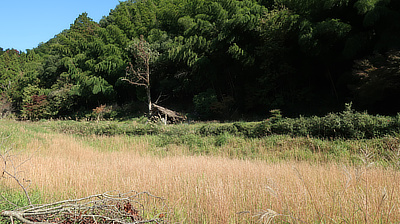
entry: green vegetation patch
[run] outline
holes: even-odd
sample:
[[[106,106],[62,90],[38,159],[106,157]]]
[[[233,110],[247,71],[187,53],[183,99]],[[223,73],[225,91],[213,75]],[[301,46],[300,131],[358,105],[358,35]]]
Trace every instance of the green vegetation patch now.
[[[337,113],[330,113],[325,116],[321,117],[314,116],[310,117],[286,118],[282,118],[279,116],[274,116],[261,122],[246,123],[241,122],[225,124],[213,123],[203,125],[198,132],[203,135],[219,135],[223,133],[227,133],[235,135],[240,135],[248,137],[261,137],[276,134],[280,135],[301,136],[305,137],[310,136],[318,138],[331,139],[336,139],[340,138],[349,139],[368,139],[387,136],[398,136],[400,132],[400,113],[395,116],[390,116],[370,115],[365,112],[358,112],[351,109],[351,104],[348,104],[344,111]]]

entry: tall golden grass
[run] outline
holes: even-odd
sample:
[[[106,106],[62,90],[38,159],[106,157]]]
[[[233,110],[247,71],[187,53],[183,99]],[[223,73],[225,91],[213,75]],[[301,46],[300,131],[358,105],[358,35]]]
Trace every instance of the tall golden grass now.
[[[329,163],[324,164],[288,161],[274,163],[256,160],[229,159],[224,157],[186,156],[181,153],[171,156],[156,156],[145,153],[152,147],[144,138],[132,138],[128,140],[123,137],[92,137],[96,144],[89,144],[83,140],[60,134],[40,134],[41,141],[36,140],[28,144],[28,148],[35,149],[34,152],[28,150],[24,152],[26,156],[33,155],[29,162],[20,168],[33,184],[30,188],[35,188],[44,193],[44,200],[49,201],[81,197],[113,190],[124,192],[133,190],[150,192],[155,195],[165,197],[170,212],[168,217],[172,223],[255,223],[259,222],[294,223],[398,223],[400,219],[400,172],[391,169],[363,166],[358,167]],[[165,150],[185,151],[184,146],[172,146]],[[11,180],[3,183],[15,188],[19,188]],[[100,145],[108,145],[105,151]]]

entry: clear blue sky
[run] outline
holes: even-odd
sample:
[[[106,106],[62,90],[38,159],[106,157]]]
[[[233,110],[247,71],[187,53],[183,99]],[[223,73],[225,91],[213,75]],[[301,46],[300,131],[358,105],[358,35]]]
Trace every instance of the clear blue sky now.
[[[81,13],[87,12],[89,17],[98,22],[103,16],[107,16],[112,8],[113,9],[119,4],[119,0],[69,0],[65,1],[53,0],[0,0],[0,45],[3,49],[12,48],[23,51],[37,47],[39,43],[46,42],[65,29],[68,29],[70,26]]]

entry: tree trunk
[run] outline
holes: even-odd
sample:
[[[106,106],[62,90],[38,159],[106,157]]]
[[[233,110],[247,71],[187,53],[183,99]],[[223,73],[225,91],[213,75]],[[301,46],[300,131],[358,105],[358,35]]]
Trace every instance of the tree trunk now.
[[[150,118],[152,115],[152,104],[151,99],[150,90],[148,87],[146,90],[148,101],[148,117]]]
[[[151,98],[150,81],[150,55],[149,55],[145,58],[146,68],[146,79],[147,85],[146,90],[148,101],[148,106],[149,118],[151,118],[152,114],[152,105]]]

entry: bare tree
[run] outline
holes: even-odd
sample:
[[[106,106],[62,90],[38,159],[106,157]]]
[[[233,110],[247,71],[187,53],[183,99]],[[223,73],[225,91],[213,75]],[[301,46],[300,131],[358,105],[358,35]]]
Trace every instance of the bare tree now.
[[[158,57],[159,53],[156,51],[151,49],[150,44],[145,40],[141,35],[139,40],[135,40],[133,44],[128,48],[133,54],[135,58],[135,65],[130,62],[126,70],[126,77],[121,80],[126,81],[131,84],[137,86],[141,86],[145,87],[146,91],[147,100],[148,106],[148,114],[151,118],[152,106],[151,96],[150,79],[150,64],[155,61]]]
[[[158,118],[165,124],[167,124],[168,119],[173,123],[186,120],[186,117],[177,112],[168,109],[158,105],[157,106],[158,98],[155,103],[152,102],[151,93],[150,75],[151,71],[150,66],[158,59],[159,53],[151,48],[150,44],[141,35],[140,39],[136,39],[129,49],[133,54],[135,59],[135,64],[130,62],[126,70],[126,77],[121,79],[122,80],[136,86],[142,86],[145,88],[146,92],[148,108],[148,116],[150,120],[153,117]]]

